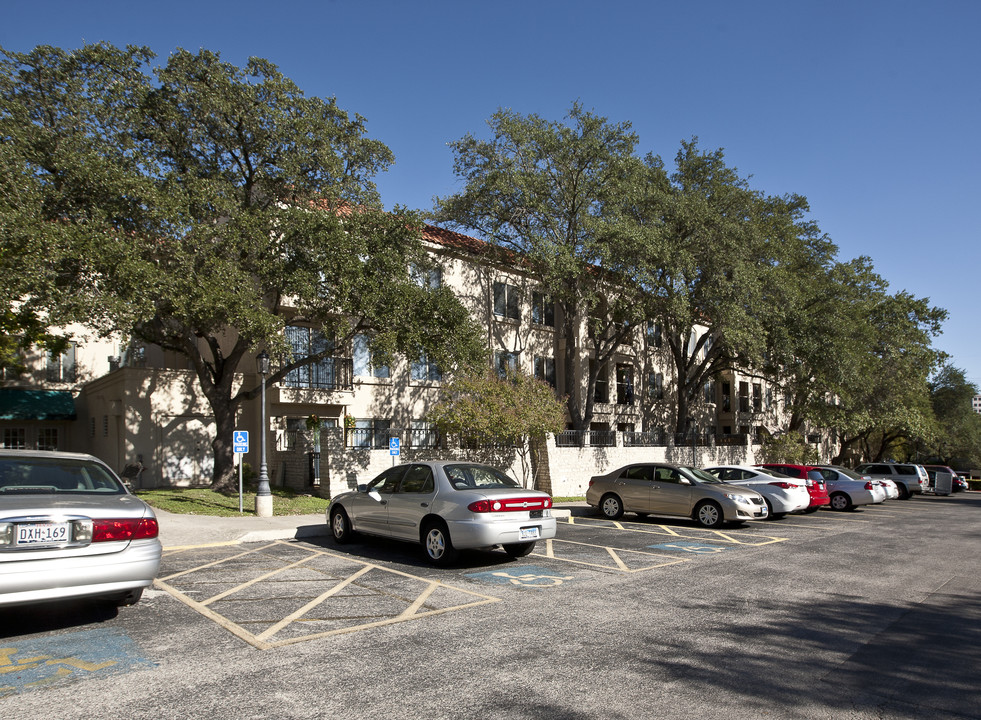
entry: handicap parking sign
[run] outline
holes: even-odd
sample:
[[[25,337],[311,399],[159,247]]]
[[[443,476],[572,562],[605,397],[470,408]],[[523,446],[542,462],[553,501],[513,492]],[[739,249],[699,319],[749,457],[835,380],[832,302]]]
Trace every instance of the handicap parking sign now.
[[[396,437],[392,437],[389,441],[390,456],[396,456],[400,455],[400,439]]]
[[[248,431],[237,430],[233,432],[233,453],[247,453],[249,449],[249,444]]]

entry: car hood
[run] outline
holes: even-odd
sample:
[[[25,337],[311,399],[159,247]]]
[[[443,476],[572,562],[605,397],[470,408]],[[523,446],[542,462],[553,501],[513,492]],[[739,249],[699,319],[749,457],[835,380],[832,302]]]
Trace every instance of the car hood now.
[[[704,491],[715,492],[725,494],[743,495],[752,497],[760,495],[757,491],[745,486],[722,482],[724,483],[712,484],[703,483],[695,486]]]

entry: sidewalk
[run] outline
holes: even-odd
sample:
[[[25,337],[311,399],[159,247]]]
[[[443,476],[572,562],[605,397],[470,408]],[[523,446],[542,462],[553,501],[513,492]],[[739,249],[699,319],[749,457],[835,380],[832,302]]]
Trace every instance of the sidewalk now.
[[[160,528],[160,538],[164,548],[169,549],[206,545],[257,542],[330,536],[326,518],[323,514],[315,514],[261,518],[248,513],[231,517],[174,514],[155,508]],[[579,515],[586,506],[584,503],[563,503],[553,508],[553,515],[558,518],[569,517],[574,507]]]

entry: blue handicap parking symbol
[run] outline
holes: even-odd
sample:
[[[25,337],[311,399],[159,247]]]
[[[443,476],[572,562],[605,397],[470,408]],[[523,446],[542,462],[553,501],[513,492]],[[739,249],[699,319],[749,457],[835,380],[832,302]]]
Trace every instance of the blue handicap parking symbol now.
[[[702,554],[714,554],[722,552],[731,548],[727,546],[709,545],[710,544],[686,541],[677,541],[675,542],[648,546],[649,548],[679,552]]]
[[[574,579],[574,577],[559,574],[554,571],[538,566],[521,566],[517,567],[509,566],[503,569],[470,574],[465,577],[496,584],[508,584],[523,587],[555,587]]]

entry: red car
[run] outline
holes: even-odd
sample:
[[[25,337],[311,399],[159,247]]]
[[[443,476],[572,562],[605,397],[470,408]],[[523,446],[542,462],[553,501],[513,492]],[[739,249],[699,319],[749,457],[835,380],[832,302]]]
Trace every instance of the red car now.
[[[830,498],[828,494],[824,478],[819,469],[815,466],[777,463],[766,463],[758,466],[767,469],[771,469],[792,477],[804,480],[810,497],[810,504],[804,512],[809,513],[817,511],[822,506],[830,505]]]

